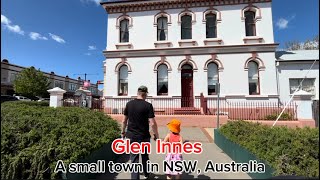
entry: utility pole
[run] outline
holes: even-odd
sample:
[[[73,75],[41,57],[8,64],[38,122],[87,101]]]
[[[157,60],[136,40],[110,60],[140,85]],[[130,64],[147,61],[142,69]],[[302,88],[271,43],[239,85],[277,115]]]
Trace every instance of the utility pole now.
[[[219,82],[216,84],[217,88],[217,129],[219,129],[219,122],[220,108],[220,83]]]

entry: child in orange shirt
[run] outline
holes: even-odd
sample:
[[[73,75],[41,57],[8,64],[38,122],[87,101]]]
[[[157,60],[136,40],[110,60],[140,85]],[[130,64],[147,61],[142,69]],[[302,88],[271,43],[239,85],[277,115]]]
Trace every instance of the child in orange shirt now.
[[[164,140],[164,142],[171,142],[169,143],[180,142],[182,145],[183,141],[182,138],[180,134],[180,127],[181,123],[180,120],[174,119],[172,119],[167,125],[168,128],[171,132],[167,134],[167,135]],[[178,154],[168,153],[166,156],[165,160],[170,163],[170,161],[183,161],[182,154]],[[168,170],[166,171],[167,177],[167,179],[170,179],[174,178],[175,179],[179,179],[181,174],[181,172],[176,172]]]

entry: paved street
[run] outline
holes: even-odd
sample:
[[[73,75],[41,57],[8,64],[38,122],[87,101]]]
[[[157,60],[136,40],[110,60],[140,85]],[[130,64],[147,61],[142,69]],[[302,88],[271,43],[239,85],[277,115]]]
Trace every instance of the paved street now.
[[[229,163],[233,160],[223,153],[221,149],[219,148],[213,143],[212,134],[213,128],[207,129],[203,129],[195,127],[184,127],[181,132],[184,140],[191,142],[203,142],[203,147],[202,145],[204,151],[200,155],[192,154],[183,154],[184,160],[198,160],[198,164],[197,168],[201,169],[203,171],[199,175],[195,172],[196,173],[186,173],[182,175],[181,179],[191,179],[195,178],[200,179],[252,179],[247,174],[243,173],[211,173],[213,172],[206,173],[202,173],[205,168],[207,161],[210,160],[214,163]],[[152,163],[158,163],[160,166],[160,172],[155,174],[157,179],[166,179],[166,177],[162,171],[162,163],[164,159],[165,155],[160,155],[153,153],[149,156]],[[122,173],[118,174],[114,173],[107,173],[102,175],[97,179],[130,179],[130,173]],[[168,132],[169,132],[166,127],[159,127],[160,138],[161,136],[162,140]],[[129,156],[124,154],[117,162],[129,162]],[[152,152],[155,152],[155,141],[152,141]],[[141,174],[141,180],[143,177]]]

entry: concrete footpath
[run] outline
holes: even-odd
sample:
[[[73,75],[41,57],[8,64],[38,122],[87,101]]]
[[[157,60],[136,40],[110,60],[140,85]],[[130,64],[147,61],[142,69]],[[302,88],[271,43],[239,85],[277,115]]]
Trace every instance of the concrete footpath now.
[[[216,173],[212,172],[204,173],[204,170],[208,160],[210,160],[214,163],[230,163],[232,160],[218,147],[213,143],[213,139],[212,134],[213,128],[206,129],[194,127],[183,127],[181,133],[185,141],[194,142],[202,142],[203,151],[200,155],[194,154],[183,154],[183,160],[198,160],[197,169],[201,169],[201,173],[194,172],[192,173],[186,173],[182,174],[181,179],[243,179],[251,179],[250,176],[245,173]],[[166,155],[153,153],[149,156],[152,163],[158,163],[160,167],[159,173],[155,173],[155,179],[167,179],[163,171],[163,161]],[[116,173],[108,173],[100,175],[97,179],[130,179],[130,173],[123,172],[118,174]],[[161,139],[163,139],[167,133],[170,133],[166,127],[159,127],[159,131]],[[130,163],[129,159],[129,155],[124,155],[119,158],[117,162],[126,163]],[[156,141],[152,140],[152,152],[155,152],[155,142]],[[143,179],[143,175],[141,173],[141,179]]]

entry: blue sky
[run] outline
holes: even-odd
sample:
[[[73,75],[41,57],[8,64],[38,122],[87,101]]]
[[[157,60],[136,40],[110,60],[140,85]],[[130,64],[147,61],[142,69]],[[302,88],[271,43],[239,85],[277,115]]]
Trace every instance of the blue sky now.
[[[107,30],[107,14],[99,4],[99,0],[1,0],[1,59],[6,58],[12,63],[24,66],[33,66],[47,72],[53,71],[57,74],[74,78],[79,76],[73,74],[94,74],[87,77],[92,82],[103,79],[103,69],[102,69],[104,57],[101,50],[105,49]],[[303,41],[319,34],[319,0],[273,0],[273,18],[275,41],[279,43],[282,48],[286,41],[294,40]]]

